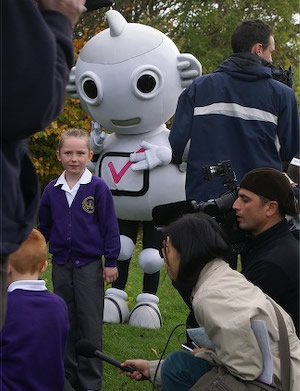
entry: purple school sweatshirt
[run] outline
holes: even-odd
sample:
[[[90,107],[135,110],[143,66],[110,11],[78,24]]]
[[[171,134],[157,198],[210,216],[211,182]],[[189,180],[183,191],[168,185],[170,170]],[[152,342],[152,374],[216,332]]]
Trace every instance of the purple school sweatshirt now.
[[[105,182],[99,177],[93,176],[91,182],[87,184],[81,184],[70,208],[64,192],[60,186],[54,186],[57,179],[50,182],[46,187],[42,195],[39,212],[39,219],[40,223],[38,228],[49,242],[49,250],[53,256],[52,261],[58,264],[65,264],[70,258],[76,266],[82,266],[92,261],[99,260],[103,254],[105,258],[105,266],[116,266],[116,261],[119,255],[120,249],[120,235],[111,192]]]
[[[17,289],[8,293],[7,302],[7,317],[3,328],[0,334],[0,391],[63,391],[64,385],[64,352],[69,325],[67,307],[64,301],[56,295],[45,290],[39,291]]]

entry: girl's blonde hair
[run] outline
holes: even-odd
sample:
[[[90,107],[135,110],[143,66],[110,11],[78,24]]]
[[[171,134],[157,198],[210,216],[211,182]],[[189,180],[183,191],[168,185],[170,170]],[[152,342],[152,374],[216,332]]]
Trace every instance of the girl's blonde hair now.
[[[69,137],[72,137],[85,138],[87,142],[87,146],[90,152],[91,147],[90,149],[89,135],[88,132],[82,129],[74,128],[66,130],[62,133],[58,143],[58,151],[60,151],[63,145],[65,139]]]

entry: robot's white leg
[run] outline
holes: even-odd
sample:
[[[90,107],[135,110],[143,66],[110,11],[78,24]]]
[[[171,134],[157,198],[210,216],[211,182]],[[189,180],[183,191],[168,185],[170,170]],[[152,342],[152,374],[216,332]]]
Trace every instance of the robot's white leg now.
[[[120,289],[114,288],[110,288],[106,290],[104,301],[103,322],[108,323],[123,323],[127,322],[129,311],[127,300],[128,300],[128,296],[126,292]],[[135,246],[133,242],[129,237],[120,234],[121,247],[120,254],[118,259],[119,261],[130,259],[134,251]]]
[[[157,296],[149,293],[142,293],[137,296],[137,303],[129,315],[128,322],[131,325],[147,328],[154,329],[160,328],[162,325],[162,319],[160,311],[158,307],[159,299]],[[140,266],[145,273],[152,274],[158,272],[161,268],[163,264],[163,259],[160,255],[158,250],[153,248],[149,248],[142,250],[139,256],[139,262]]]
[[[158,307],[159,298],[157,296],[147,293],[142,293],[137,296],[137,303],[133,309],[130,313],[128,318],[128,322],[130,325],[152,329],[159,329],[162,325],[162,319],[160,311]]]
[[[139,264],[141,268],[144,272],[148,274],[152,274],[158,272],[161,268],[163,264],[164,261],[160,254],[158,250],[153,248],[147,248],[143,250],[142,250],[139,256]]]
[[[128,300],[128,296],[126,292],[116,288],[108,288],[106,292],[104,300],[104,305],[103,322],[108,323],[126,323],[128,319],[129,313],[128,305],[127,300]]]
[[[135,245],[131,238],[128,237],[124,235],[120,235],[120,237],[121,247],[119,257],[118,259],[119,261],[126,260],[130,259],[132,256],[134,251]]]

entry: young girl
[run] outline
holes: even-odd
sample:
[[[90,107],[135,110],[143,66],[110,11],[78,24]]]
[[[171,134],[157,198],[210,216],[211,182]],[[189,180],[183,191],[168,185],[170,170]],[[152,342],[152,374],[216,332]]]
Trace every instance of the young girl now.
[[[104,292],[104,285],[103,280],[110,283],[116,280],[118,275],[116,264],[120,249],[120,242],[119,231],[111,193],[104,181],[98,177],[91,175],[86,166],[92,157],[92,152],[89,145],[89,136],[85,131],[78,129],[70,129],[63,133],[58,145],[57,156],[65,171],[59,177],[48,184],[42,195],[39,212],[39,229],[49,243],[49,250],[52,255],[52,272],[54,291],[66,301],[69,310],[70,330],[65,357],[65,368],[66,376],[72,386],[85,390],[97,390],[101,388],[102,374],[101,361],[77,356],[74,349],[76,342],[83,338],[90,340],[101,352],[102,348],[102,323]],[[102,254],[106,259],[102,268]]]

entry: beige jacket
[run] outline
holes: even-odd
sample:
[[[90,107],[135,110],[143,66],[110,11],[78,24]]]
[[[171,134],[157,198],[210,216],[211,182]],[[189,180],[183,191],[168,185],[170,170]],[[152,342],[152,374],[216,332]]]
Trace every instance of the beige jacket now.
[[[271,303],[260,289],[251,283],[240,273],[231,269],[223,260],[213,260],[202,271],[199,279],[192,293],[192,305],[198,323],[204,326],[207,333],[217,348],[215,353],[211,352],[198,355],[218,365],[223,365],[234,375],[245,380],[254,380],[262,373],[262,356],[255,336],[251,328],[250,319],[264,320],[268,331],[273,359],[274,384],[281,389],[279,351],[278,343],[279,335],[276,315]],[[293,323],[289,315],[277,304],[283,316],[288,330],[291,358],[291,384],[290,391],[297,391],[300,383],[300,342],[297,337]]]
[[[205,327],[207,334],[216,346],[215,352],[200,353],[196,355],[218,365],[223,365],[234,375],[245,380],[255,380],[262,372],[262,356],[255,336],[251,328],[250,319],[264,320],[268,329],[273,359],[274,385],[281,389],[278,340],[279,338],[277,320],[272,304],[261,290],[248,281],[242,274],[231,269],[228,264],[221,260],[216,259],[210,262],[202,271],[198,281],[192,293],[192,302],[194,313],[199,324]],[[291,382],[290,391],[299,391],[300,377],[300,342],[296,335],[294,326],[290,316],[278,305],[287,326],[290,344],[291,362]],[[153,377],[158,362],[154,361],[150,363],[150,372]],[[157,375],[157,387],[160,382],[160,369]]]

